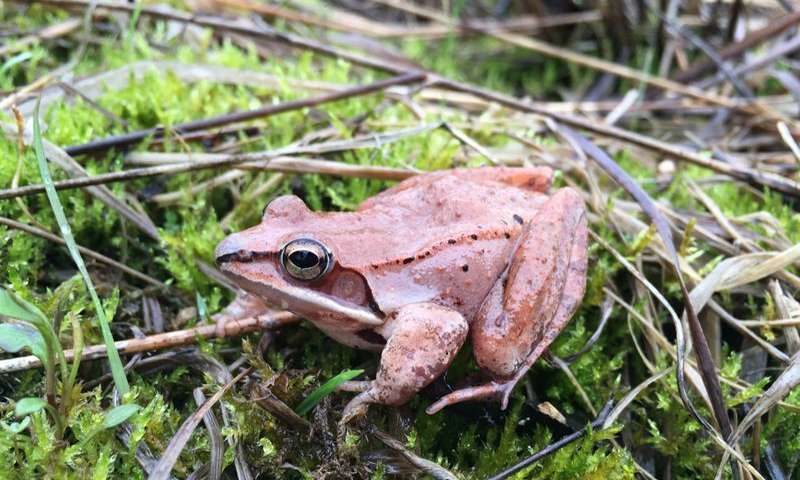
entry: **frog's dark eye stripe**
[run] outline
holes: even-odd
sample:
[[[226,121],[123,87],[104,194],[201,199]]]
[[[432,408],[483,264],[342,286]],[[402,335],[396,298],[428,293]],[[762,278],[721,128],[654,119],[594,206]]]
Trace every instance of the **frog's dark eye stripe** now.
[[[292,277],[298,280],[309,281],[320,279],[331,270],[333,262],[332,255],[328,249],[322,244],[316,240],[301,238],[288,243],[281,249],[280,256],[280,262],[284,270]]]

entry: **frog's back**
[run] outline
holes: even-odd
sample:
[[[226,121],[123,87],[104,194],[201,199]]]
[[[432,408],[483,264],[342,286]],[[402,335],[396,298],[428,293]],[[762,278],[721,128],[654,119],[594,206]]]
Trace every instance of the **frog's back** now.
[[[524,226],[547,196],[535,190],[487,179],[482,175],[469,175],[440,172],[410,179],[365,202],[357,214],[386,226],[387,235],[380,253],[368,248],[360,252],[361,271],[370,284],[380,308],[387,312],[409,303],[428,301],[454,308],[470,319],[506,265],[514,243]]]
[[[359,208],[360,212],[396,217],[404,225],[416,224],[420,227],[436,229],[441,228],[484,228],[519,222],[518,218],[526,219],[526,213],[537,207],[545,197],[542,193],[549,187],[551,172],[549,168],[537,168],[523,169],[497,167],[488,168],[449,170],[436,172],[411,178],[365,201]]]

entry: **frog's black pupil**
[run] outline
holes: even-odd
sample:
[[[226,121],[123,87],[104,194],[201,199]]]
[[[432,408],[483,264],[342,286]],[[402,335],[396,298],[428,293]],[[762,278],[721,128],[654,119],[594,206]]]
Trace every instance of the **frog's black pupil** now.
[[[300,250],[292,252],[289,256],[289,260],[296,266],[303,269],[308,268],[314,267],[319,263],[319,259],[317,255],[310,251],[306,250]]]

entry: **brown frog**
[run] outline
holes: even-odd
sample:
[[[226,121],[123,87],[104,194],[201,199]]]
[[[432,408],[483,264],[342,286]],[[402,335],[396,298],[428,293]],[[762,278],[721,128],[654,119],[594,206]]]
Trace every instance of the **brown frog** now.
[[[259,314],[266,303],[292,311],[312,322],[332,338],[352,347],[382,351],[378,375],[345,408],[343,422],[364,411],[368,403],[395,405],[403,404],[445,371],[470,334],[476,362],[493,379],[486,384],[454,391],[427,408],[431,414],[448,405],[471,399],[498,399],[504,409],[514,386],[563,329],[584,295],[587,265],[587,222],[583,201],[576,191],[567,187],[548,194],[553,172],[548,168],[505,168],[499,167],[441,171],[413,177],[365,201],[355,212],[312,213],[297,196],[279,196],[266,207],[261,224],[227,237],[216,248],[216,260],[222,271],[247,293],[219,317],[220,321]]]

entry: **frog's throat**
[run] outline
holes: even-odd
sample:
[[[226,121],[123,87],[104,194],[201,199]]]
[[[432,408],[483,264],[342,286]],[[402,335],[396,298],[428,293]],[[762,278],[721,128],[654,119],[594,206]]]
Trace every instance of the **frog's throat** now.
[[[367,325],[375,326],[383,325],[384,320],[368,310],[344,305],[325,295],[309,290],[289,285],[274,286],[245,280],[251,292],[269,299],[284,299],[273,302],[276,306],[287,309],[289,304],[288,299],[306,311],[315,309],[344,316]]]

